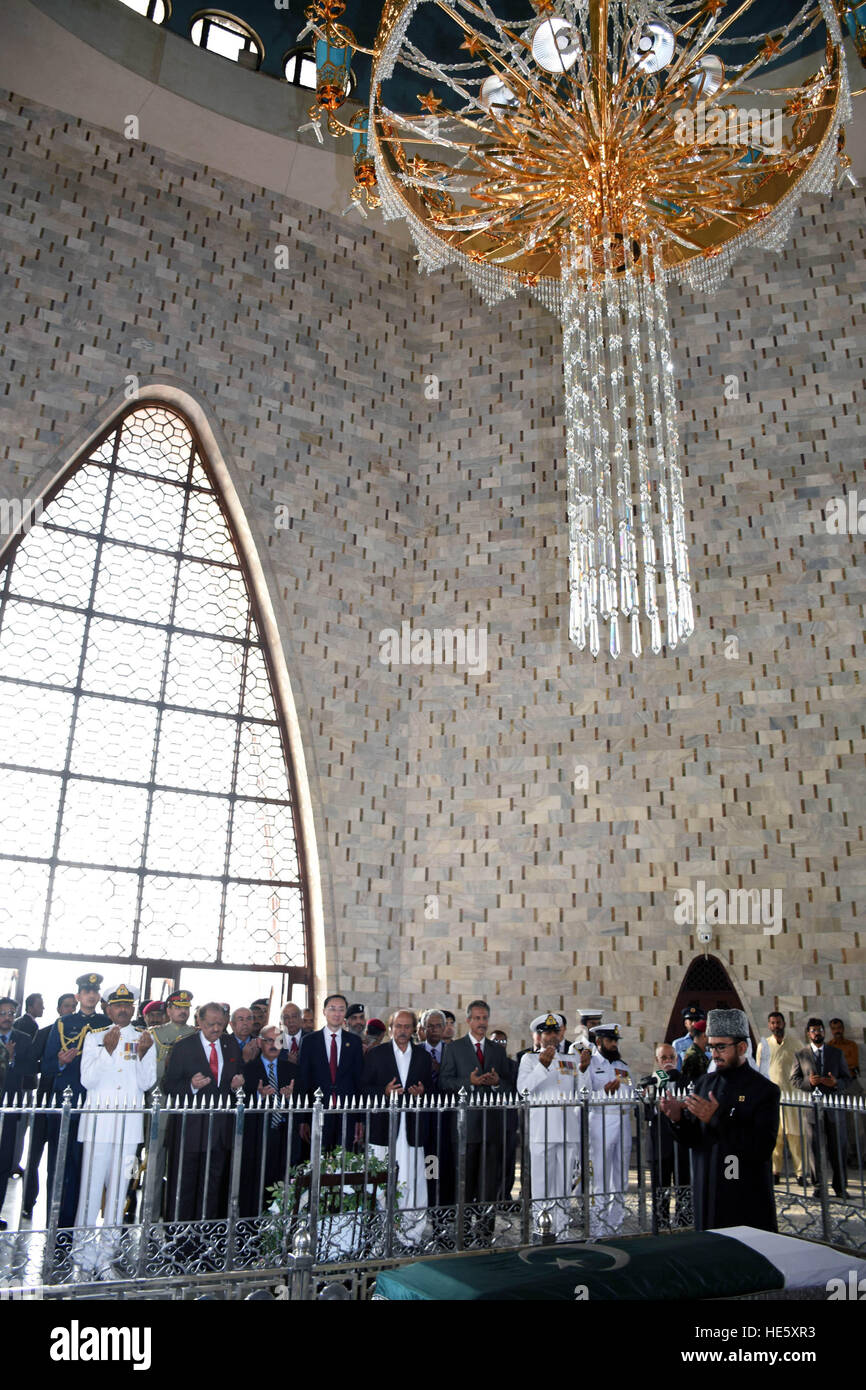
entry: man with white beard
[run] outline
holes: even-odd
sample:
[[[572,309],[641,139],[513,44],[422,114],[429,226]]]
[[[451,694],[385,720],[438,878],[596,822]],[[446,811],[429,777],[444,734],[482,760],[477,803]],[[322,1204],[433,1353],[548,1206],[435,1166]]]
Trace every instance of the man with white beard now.
[[[600,1097],[599,1103],[591,1105],[589,1118],[590,1162],[589,1186],[592,1193],[590,1231],[592,1237],[615,1234],[622,1225],[626,1210],[624,1196],[628,1186],[631,1145],[631,1111],[630,1107],[604,1103],[603,1096],[632,1096],[630,1073],[619,1052],[620,1027],[614,1022],[598,1024],[589,1031],[596,1050],[587,1059],[585,1051],[580,1061],[581,1089],[592,1091]]]
[[[118,1249],[128,1184],[144,1132],[140,1108],[145,1094],[156,1082],[156,1052],[151,1034],[131,1026],[136,999],[125,985],[118,985],[107,998],[106,1009],[112,1026],[87,1033],[81,1059],[81,1082],[88,1092],[78,1134],[83,1145],[81,1185],[76,1224],[80,1229],[76,1234],[73,1256],[83,1278],[110,1278],[110,1267]],[[100,1232],[94,1231],[105,1192],[104,1225]]]

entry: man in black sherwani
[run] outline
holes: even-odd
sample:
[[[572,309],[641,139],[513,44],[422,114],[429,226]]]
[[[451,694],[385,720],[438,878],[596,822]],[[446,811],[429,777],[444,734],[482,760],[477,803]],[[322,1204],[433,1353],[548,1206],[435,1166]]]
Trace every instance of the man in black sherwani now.
[[[741,1009],[710,1010],[707,1021],[709,1048],[718,1069],[698,1079],[693,1094],[681,1101],[666,1095],[658,1102],[677,1140],[692,1150],[692,1177],[695,1225],[698,1231],[729,1226],[746,1225],[776,1232],[777,1226],[772,1175],[772,1155],[778,1131],[780,1114],[780,1089],[747,1062],[748,1021]]]

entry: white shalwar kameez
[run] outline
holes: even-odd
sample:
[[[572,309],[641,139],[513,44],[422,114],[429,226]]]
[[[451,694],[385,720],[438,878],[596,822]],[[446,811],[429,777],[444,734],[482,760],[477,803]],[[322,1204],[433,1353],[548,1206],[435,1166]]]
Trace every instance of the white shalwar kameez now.
[[[397,1178],[398,1185],[402,1190],[398,1198],[398,1206],[401,1211],[412,1213],[401,1218],[401,1224],[397,1232],[398,1238],[410,1244],[419,1239],[425,1225],[428,1202],[424,1146],[409,1145],[407,1135],[406,1112],[401,1110],[395,1146],[395,1155],[398,1169]],[[392,1041],[392,1045],[401,1085],[405,1093],[411,1061],[412,1051],[411,1044],[404,1052]],[[371,1144],[370,1152],[385,1162],[388,1157],[388,1146]],[[419,1123],[423,1114],[420,1110],[417,1117]]]
[[[517,1084],[518,1093],[529,1092],[531,1098],[529,1123],[531,1180],[533,1218],[535,1222],[541,1210],[547,1208],[551,1214],[553,1234],[560,1234],[568,1224],[573,1183],[580,1150],[580,1116],[575,1106],[555,1103],[573,1099],[579,1095],[579,1073],[577,1060],[557,1052],[546,1069],[539,1060],[539,1053],[525,1053],[521,1059]]]

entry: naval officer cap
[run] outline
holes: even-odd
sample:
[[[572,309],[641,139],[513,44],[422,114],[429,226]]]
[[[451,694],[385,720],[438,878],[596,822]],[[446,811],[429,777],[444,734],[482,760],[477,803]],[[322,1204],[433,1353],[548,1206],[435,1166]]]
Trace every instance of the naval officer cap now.
[[[131,1004],[135,1004],[135,997],[125,984],[118,984],[110,993],[105,1001],[106,1005],[117,1004],[115,1003]]]
[[[621,1036],[618,1023],[612,1021],[594,1026],[589,1029],[590,1034],[595,1038],[607,1036],[619,1039]]]
[[[586,1009],[580,1009],[578,1012],[582,1023],[586,1023],[589,1018],[596,1018],[600,1020],[603,1018],[603,1010],[599,1008],[590,1008]]]
[[[78,987],[79,991],[86,990],[98,990],[102,984],[104,977],[100,974],[93,972],[89,972],[77,978],[76,983]]]
[[[558,1031],[561,1026],[558,1015],[550,1012],[545,1014],[540,1015],[533,1020],[530,1026],[532,1032],[543,1032]]]

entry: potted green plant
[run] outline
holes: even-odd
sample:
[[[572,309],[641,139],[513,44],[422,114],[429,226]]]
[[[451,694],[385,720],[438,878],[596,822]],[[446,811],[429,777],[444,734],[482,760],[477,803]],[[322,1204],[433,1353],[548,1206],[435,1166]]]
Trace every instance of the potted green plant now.
[[[324,1262],[372,1255],[382,1244],[384,1226],[379,1214],[385,1211],[385,1190],[388,1178],[388,1163],[369,1152],[364,1155],[340,1147],[322,1155],[317,1213],[317,1261]],[[265,1213],[269,1219],[263,1230],[262,1250],[268,1260],[278,1262],[291,1243],[290,1233],[299,1220],[308,1219],[313,1167],[309,1160],[290,1168],[287,1182],[276,1183],[267,1189],[269,1203]],[[398,1208],[392,1217],[395,1228],[400,1229],[401,1215]],[[399,1200],[401,1188],[395,1189]]]

